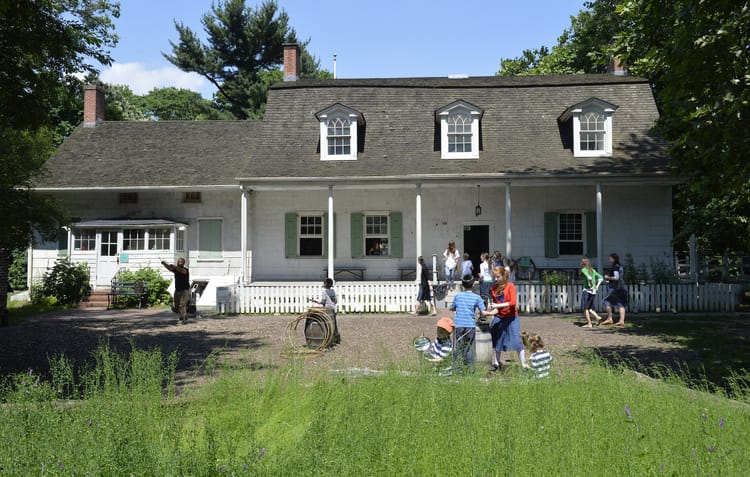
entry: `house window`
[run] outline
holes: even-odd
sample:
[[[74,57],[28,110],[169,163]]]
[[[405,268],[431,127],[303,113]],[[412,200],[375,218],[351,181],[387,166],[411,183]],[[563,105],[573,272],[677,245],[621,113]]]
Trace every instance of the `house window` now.
[[[303,215],[299,217],[299,256],[322,256],[324,247],[323,218],[321,215]]]
[[[436,111],[436,117],[440,124],[441,146],[441,159],[479,159],[479,141],[480,121],[483,114],[481,108],[463,101],[456,101]]]
[[[124,229],[123,232],[123,251],[136,250],[145,250],[145,231],[142,229]]]
[[[169,229],[148,229],[148,250],[170,250],[170,233]]]
[[[364,236],[365,254],[368,256],[389,256],[389,238],[388,215],[365,215],[365,219],[364,223],[365,227]]]
[[[74,242],[74,251],[96,251],[96,236],[95,231],[91,230],[79,230],[75,233]]]
[[[471,120],[462,114],[458,114],[448,119],[448,149],[450,153],[470,153],[472,150],[472,135]]]
[[[351,131],[349,121],[341,118],[334,118],[327,123],[327,129],[328,156],[347,156],[351,154]]]
[[[119,193],[118,200],[119,200],[119,204],[137,204],[138,202],[138,194],[133,192],[128,192],[126,193]]]
[[[200,259],[222,259],[222,219],[198,219],[198,254]]]
[[[184,192],[183,195],[182,202],[185,203],[201,203],[202,199],[201,192]]]
[[[176,232],[175,237],[175,247],[176,251],[184,251],[186,250],[185,245],[185,230],[178,229]]]
[[[364,118],[359,112],[340,104],[335,104],[315,114],[320,123],[320,148],[321,160],[357,160],[358,134],[360,127],[364,126]]]
[[[560,255],[583,255],[584,246],[583,219],[583,214],[579,213],[559,213],[559,228],[558,249]]]
[[[572,149],[575,157],[592,157],[611,156],[613,151],[612,140],[612,115],[617,108],[617,106],[596,98],[592,98],[572,106],[565,110],[558,120],[562,123],[572,121]]]
[[[605,121],[602,115],[597,112],[590,111],[582,115],[580,119],[579,147],[581,151],[590,151],[605,152]]]
[[[68,242],[69,238],[68,230],[64,228],[60,228],[57,233],[58,253],[58,257],[68,257]]]

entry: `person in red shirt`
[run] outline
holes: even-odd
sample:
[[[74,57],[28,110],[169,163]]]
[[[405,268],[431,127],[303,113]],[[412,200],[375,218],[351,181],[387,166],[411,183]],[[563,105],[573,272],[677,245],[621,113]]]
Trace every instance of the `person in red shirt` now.
[[[521,339],[520,320],[517,314],[517,296],[515,284],[510,281],[508,271],[503,267],[495,267],[494,272],[496,281],[491,290],[492,306],[497,312],[490,325],[490,331],[494,350],[493,361],[493,370],[499,370],[501,366],[501,352],[517,351],[522,368],[527,368],[525,350]]]

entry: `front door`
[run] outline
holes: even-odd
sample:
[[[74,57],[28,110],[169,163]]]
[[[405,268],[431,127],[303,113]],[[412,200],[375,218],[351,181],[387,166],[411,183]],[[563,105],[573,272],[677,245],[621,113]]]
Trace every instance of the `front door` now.
[[[473,270],[475,275],[479,274],[480,258],[481,254],[485,252],[490,252],[489,247],[489,225],[465,225],[464,228],[463,240],[464,252],[469,254],[471,260],[473,265]]]
[[[97,263],[97,275],[96,286],[110,286],[112,278],[115,276],[119,268],[119,264],[118,231],[102,230],[100,233],[100,238],[99,251]]]

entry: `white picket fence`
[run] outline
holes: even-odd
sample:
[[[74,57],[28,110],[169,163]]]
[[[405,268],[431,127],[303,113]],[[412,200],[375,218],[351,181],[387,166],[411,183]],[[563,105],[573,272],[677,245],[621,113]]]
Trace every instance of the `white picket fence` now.
[[[692,284],[683,283],[663,285],[650,284],[640,285],[628,285],[629,311],[646,312],[666,311],[691,312],[729,312],[736,311],[741,300],[743,285],[718,283]],[[320,299],[321,289],[319,282],[264,282],[243,286],[219,287],[217,291],[217,311],[246,314],[299,314],[316,305],[309,299]],[[339,300],[337,309],[341,313],[401,313],[413,310],[419,284],[412,282],[338,282],[335,287]],[[519,311],[526,313],[571,312],[580,311],[581,285],[548,286],[543,283],[529,283],[519,282],[517,286]],[[597,299],[597,309],[601,310],[604,291],[600,289]],[[446,297],[449,304],[452,295]]]

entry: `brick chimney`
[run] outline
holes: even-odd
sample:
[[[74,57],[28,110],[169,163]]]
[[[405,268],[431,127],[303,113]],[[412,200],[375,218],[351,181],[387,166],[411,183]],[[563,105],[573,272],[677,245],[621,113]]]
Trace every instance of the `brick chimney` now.
[[[97,85],[84,85],[84,100],[83,127],[94,127],[99,123],[104,121],[105,117],[105,101],[104,92],[101,86]]]
[[[283,43],[283,50],[284,57],[283,62],[283,81],[295,81],[299,79],[300,67],[300,50],[298,44],[294,43]]]
[[[607,73],[612,74],[616,76],[624,76],[629,75],[629,71],[626,63],[622,61],[619,57],[614,57],[609,61],[607,68]]]

